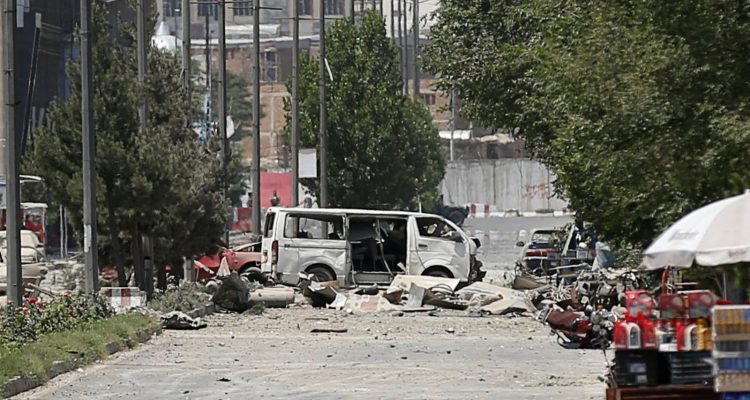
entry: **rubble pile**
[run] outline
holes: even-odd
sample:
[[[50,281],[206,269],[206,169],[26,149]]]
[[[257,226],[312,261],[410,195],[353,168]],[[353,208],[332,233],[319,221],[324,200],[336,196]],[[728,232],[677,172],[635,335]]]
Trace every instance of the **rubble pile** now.
[[[530,301],[538,311],[536,316],[539,321],[551,327],[558,338],[558,344],[568,348],[607,348],[612,339],[612,332],[616,322],[623,317],[625,309],[620,306],[623,302],[626,291],[646,288],[645,283],[636,272],[585,268],[573,276],[568,276],[562,279],[555,276],[548,277],[549,283],[540,282],[533,278],[521,276],[514,280],[513,287],[523,291],[526,299]],[[559,282],[552,284],[553,279]]]

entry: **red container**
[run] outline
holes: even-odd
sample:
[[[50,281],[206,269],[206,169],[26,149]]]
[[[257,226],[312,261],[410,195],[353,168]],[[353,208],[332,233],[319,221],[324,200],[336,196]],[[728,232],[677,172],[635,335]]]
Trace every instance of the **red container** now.
[[[657,349],[659,346],[657,337],[656,328],[654,324],[650,319],[645,317],[642,314],[638,321],[639,326],[641,327],[642,341],[641,341],[643,349]]]
[[[660,313],[660,319],[667,320],[682,318],[687,315],[684,300],[682,294],[661,294],[658,302]]]
[[[688,312],[691,319],[703,318],[707,319],[711,319],[711,310],[716,303],[717,299],[716,295],[712,292],[707,290],[701,290],[697,291],[691,291],[683,292],[683,295],[687,295]]]
[[[642,290],[635,291],[625,291],[626,301],[626,307],[629,314],[632,318],[637,319],[641,314],[646,317],[650,317],[653,315],[653,311],[655,307],[653,296],[648,291]]]
[[[624,350],[628,349],[628,339],[627,326],[628,322],[621,320],[616,322],[613,331],[613,340],[615,349],[620,350]]]

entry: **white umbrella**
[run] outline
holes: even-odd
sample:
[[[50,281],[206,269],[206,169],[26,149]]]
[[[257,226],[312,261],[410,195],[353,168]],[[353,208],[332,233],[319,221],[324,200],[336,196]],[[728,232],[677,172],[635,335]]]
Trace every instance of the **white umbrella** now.
[[[728,198],[707,205],[692,212],[675,223],[659,236],[644,252],[643,264],[649,269],[658,269],[666,266],[689,267],[694,263],[706,266],[713,266],[745,262],[750,262],[750,190],[741,195]]]

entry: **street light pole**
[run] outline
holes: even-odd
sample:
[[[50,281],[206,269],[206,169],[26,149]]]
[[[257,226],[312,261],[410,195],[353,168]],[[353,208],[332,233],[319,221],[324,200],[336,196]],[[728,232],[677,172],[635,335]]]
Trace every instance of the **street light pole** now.
[[[91,0],[81,0],[81,28],[80,32],[81,38],[81,72],[82,112],[83,180],[84,198],[83,213],[84,235],[85,275],[85,288],[87,294],[92,295],[98,291],[98,264],[96,210],[96,178],[95,157],[96,153],[95,126],[93,108],[91,43],[90,38],[91,8]]]
[[[253,190],[252,201],[252,213],[251,217],[253,234],[259,235],[261,231],[261,204],[260,197],[261,193],[260,170],[260,147],[261,143],[260,120],[260,97],[261,93],[260,82],[260,32],[259,28],[260,22],[260,0],[253,0],[253,59],[254,63],[253,78],[253,88],[254,92],[253,99],[253,131],[252,168],[252,186]]]
[[[186,90],[188,98],[191,98],[191,37],[190,14],[190,0],[182,0],[181,10],[182,22],[182,59],[183,79],[183,83]]]
[[[409,62],[408,41],[408,9],[407,0],[403,0],[403,36],[401,37],[403,52],[403,60],[402,67],[404,83],[403,93],[407,96],[409,91],[408,89],[409,77],[408,75],[409,71],[408,66]]]
[[[293,208],[299,205],[299,129],[298,123],[299,113],[298,83],[299,77],[299,1],[293,0],[293,23],[292,27],[293,31],[292,75],[292,99],[291,109],[292,113],[291,130],[292,176],[292,200],[291,204]],[[352,23],[354,23],[353,15],[354,17],[353,8],[354,0],[350,0],[351,8]]]
[[[396,0],[398,4],[398,9],[397,13],[398,17],[397,21],[398,29],[398,40],[397,44],[399,51],[399,69],[402,81],[402,94],[404,90],[404,81],[406,80],[406,76],[403,74],[404,70],[404,54],[405,50],[403,46],[402,39],[403,36],[402,31],[402,25],[401,21],[402,15],[402,0]]]
[[[15,67],[14,59],[16,12],[16,0],[4,0],[3,21],[3,31],[4,81],[4,91],[5,101],[4,108],[6,147],[6,212],[7,252],[7,273],[8,277],[7,300],[16,306],[21,306],[23,298],[22,273],[20,258],[20,234],[19,227],[20,195],[19,190],[17,138],[15,132],[15,106],[16,102],[14,89]]]
[[[355,24],[356,21],[355,16],[355,1],[357,0],[349,0],[349,15],[351,18],[352,24]]]
[[[320,54],[319,61],[320,77],[319,100],[320,104],[319,127],[320,179],[320,189],[319,208],[325,208],[328,206],[327,181],[327,164],[326,133],[327,129],[326,100],[326,75],[325,30],[325,0],[320,0]]]
[[[229,199],[229,184],[228,180],[229,170],[228,166],[229,162],[229,151],[226,127],[227,114],[226,101],[226,37],[225,28],[226,18],[225,14],[226,8],[226,4],[225,0],[219,0],[218,9],[218,27],[219,49],[218,60],[219,64],[218,79],[218,110],[219,134],[221,139],[222,149],[222,170],[224,178],[223,191],[224,198],[230,208],[224,214],[225,227],[224,232],[224,241],[227,246],[229,245],[229,229],[228,224],[230,212],[232,205]]]
[[[419,49],[419,0],[413,0],[413,67],[413,96],[415,100],[420,97],[420,83],[418,59]]]

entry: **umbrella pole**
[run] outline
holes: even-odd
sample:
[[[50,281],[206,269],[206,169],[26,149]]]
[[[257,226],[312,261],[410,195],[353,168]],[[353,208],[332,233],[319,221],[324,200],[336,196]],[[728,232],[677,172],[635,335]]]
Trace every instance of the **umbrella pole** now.
[[[727,275],[725,269],[722,273],[723,287],[723,297],[726,301],[728,299],[727,292]]]

